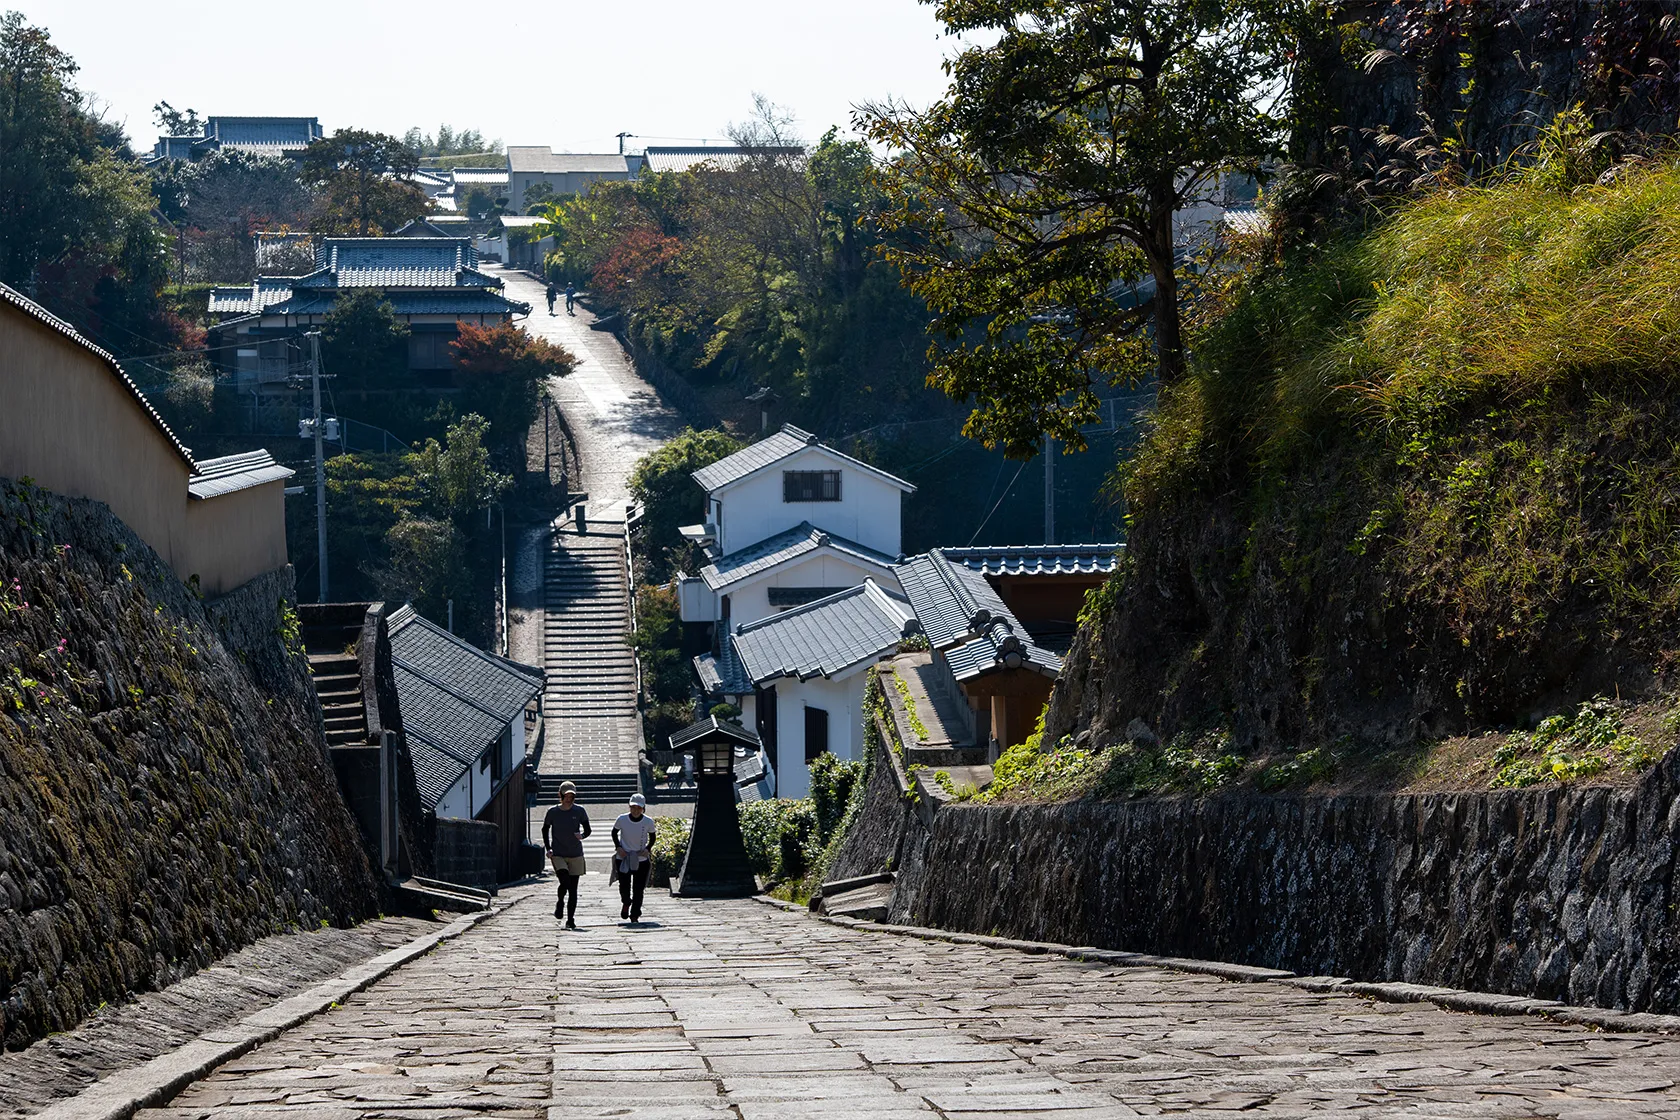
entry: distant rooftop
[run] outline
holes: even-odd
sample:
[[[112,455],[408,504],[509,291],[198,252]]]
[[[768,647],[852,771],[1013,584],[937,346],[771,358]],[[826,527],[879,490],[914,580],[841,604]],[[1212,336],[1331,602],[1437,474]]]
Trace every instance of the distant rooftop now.
[[[508,171],[519,173],[583,173],[616,174],[628,177],[629,166],[625,156],[618,154],[555,153],[548,146],[511,146],[507,148]]]
[[[218,497],[256,486],[289,478],[295,473],[292,469],[278,464],[268,450],[259,450],[199,461],[196,472],[188,479],[189,498],[201,500]]]
[[[946,558],[989,576],[1021,575],[1109,574],[1115,570],[1119,553],[1125,548],[1119,541],[1081,544],[945,548],[939,550]]]
[[[801,147],[763,147],[751,148],[732,145],[711,145],[707,146],[650,146],[646,148],[644,157],[647,167],[654,172],[683,172],[704,164],[723,170],[734,170],[753,159],[776,159],[803,160],[806,151]]]

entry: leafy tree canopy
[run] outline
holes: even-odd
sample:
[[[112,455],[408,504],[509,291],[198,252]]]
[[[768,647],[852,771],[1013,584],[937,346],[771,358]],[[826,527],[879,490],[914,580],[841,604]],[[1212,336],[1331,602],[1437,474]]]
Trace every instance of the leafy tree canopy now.
[[[678,527],[701,522],[705,519],[705,495],[689,475],[741,449],[745,445],[722,430],[699,430],[689,428],[637,462],[628,481],[631,494],[643,508],[642,537],[648,544],[644,581],[658,584],[689,559],[681,547],[670,549],[672,542],[681,542]]]
[[[168,101],[160,101],[153,106],[154,120],[166,136],[202,136],[206,122],[194,109],[177,110]]]
[[[323,204],[320,222],[321,232],[347,232],[362,236],[385,233],[429,212],[431,206],[424,192],[407,180],[418,167],[419,155],[403,141],[389,135],[357,129],[340,129],[331,136],[313,142],[305,152],[301,167],[301,179],[323,191]]]
[[[365,288],[340,297],[324,320],[322,328],[322,357],[324,372],[343,378],[348,388],[383,387],[401,379],[406,371],[406,346],[409,330],[380,292]]]
[[[462,406],[477,412],[487,419],[499,460],[522,461],[525,436],[538,416],[542,389],[549,379],[567,376],[578,362],[570,352],[511,324],[481,327],[461,322],[457,339],[450,345],[457,367],[456,381],[464,390]]]
[[[944,99],[922,112],[897,103],[868,107],[859,115],[871,138],[896,154],[880,178],[890,201],[881,222],[894,235],[885,252],[933,312],[930,381],[958,400],[976,404],[965,431],[1014,455],[1030,457],[1044,433],[1083,448],[1080,427],[1096,420],[1098,383],[1138,378],[1149,372],[1151,343],[1162,382],[1175,382],[1184,369],[1175,215],[1214,196],[1231,175],[1257,175],[1283,143],[1281,103],[1288,72],[1291,0],[939,0],[937,13],[949,32],[990,43],[966,48],[946,66],[952,82]]]
[[[481,153],[489,154],[502,152],[502,145],[499,139],[486,140],[481,130],[469,128],[458,131],[448,124],[440,124],[435,134],[425,132],[418,127],[412,127],[403,135],[402,142],[422,158],[432,158]]]

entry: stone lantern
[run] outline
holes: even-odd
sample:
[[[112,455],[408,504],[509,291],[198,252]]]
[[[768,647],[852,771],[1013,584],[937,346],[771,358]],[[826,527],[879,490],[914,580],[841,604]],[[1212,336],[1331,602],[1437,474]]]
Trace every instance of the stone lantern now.
[[[688,897],[730,898],[747,897],[757,893],[757,883],[748,865],[739,820],[733,751],[739,746],[760,750],[759,737],[738,724],[712,716],[670,735],[671,750],[695,752],[697,796],[689,845],[680,870],[672,885],[672,894]]]

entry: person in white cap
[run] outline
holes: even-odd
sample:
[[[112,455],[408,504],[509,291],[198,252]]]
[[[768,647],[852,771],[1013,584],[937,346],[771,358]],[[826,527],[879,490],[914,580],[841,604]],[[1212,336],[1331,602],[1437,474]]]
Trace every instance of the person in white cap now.
[[[646,886],[651,866],[651,849],[655,833],[655,821],[645,814],[646,800],[640,793],[629,798],[628,812],[618,817],[612,830],[622,906],[621,917],[634,922],[639,921]]]
[[[586,810],[575,802],[576,785],[568,780],[560,786],[561,801],[545,813],[543,825],[543,841],[559,882],[555,913],[557,919],[565,917],[567,929],[576,929],[575,916],[577,906],[579,881],[586,871],[586,862],[581,841],[592,833]]]

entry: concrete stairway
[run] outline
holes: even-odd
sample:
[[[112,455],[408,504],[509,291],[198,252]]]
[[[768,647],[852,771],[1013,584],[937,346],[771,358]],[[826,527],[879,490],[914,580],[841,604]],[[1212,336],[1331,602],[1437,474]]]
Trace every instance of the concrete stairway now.
[[[637,761],[640,742],[634,657],[629,645],[630,609],[623,539],[616,535],[556,531],[544,564],[544,660],[548,679],[543,699],[545,743],[532,787],[539,802],[557,801],[559,782],[569,779],[578,784],[580,800],[620,800],[637,791],[640,782]]]

